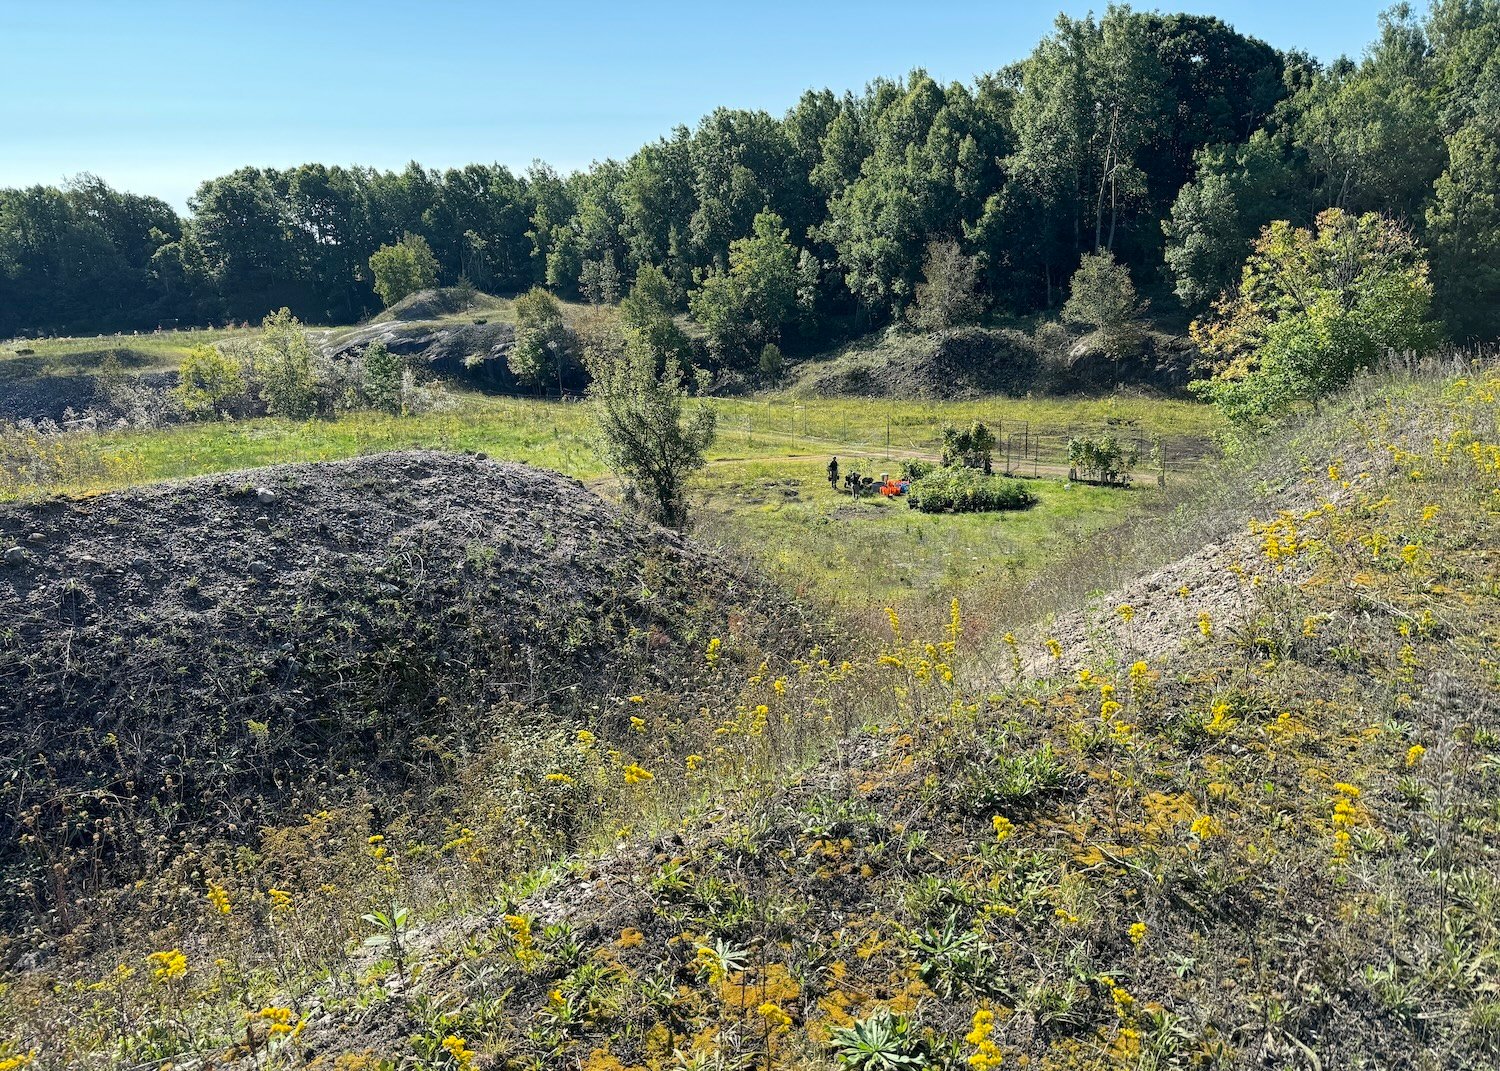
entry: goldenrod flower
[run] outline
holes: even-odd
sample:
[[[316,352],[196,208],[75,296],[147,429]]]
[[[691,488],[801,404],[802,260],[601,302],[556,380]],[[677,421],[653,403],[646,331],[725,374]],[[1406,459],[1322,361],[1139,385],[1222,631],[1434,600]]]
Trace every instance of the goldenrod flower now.
[[[289,891],[271,888],[268,893],[272,910],[276,912],[283,912],[290,911],[294,905],[294,898]]]
[[[1060,659],[1062,654],[1062,647],[1058,640],[1052,637],[1048,637],[1045,641],[1045,646],[1050,655],[1054,659]]]
[[[691,754],[686,757],[686,767],[689,772],[696,771],[706,760],[702,754]]]
[[[468,1071],[473,1065],[474,1052],[467,1048],[467,1042],[460,1036],[449,1034],[441,1043],[443,1049],[449,1054],[459,1071]]]
[[[785,1028],[791,1025],[792,1019],[790,1015],[776,1003],[767,1001],[758,1006],[757,1011],[773,1031]]]
[[[970,1031],[965,1037],[965,1041],[976,1049],[967,1059],[967,1063],[978,1071],[990,1071],[1002,1064],[1003,1056],[992,1039],[993,1029],[993,1012],[982,1008],[975,1011]]]
[[[628,764],[623,769],[624,782],[628,785],[641,784],[654,780],[654,774],[635,764]]]
[[[705,658],[708,665],[713,666],[717,664],[721,656],[722,642],[719,637],[714,637],[710,639],[705,652]]]
[[[1131,924],[1128,930],[1129,938],[1133,946],[1140,947],[1144,941],[1148,931],[1147,925],[1144,922],[1138,921]]]
[[[1001,815],[996,815],[991,819],[997,842],[1003,843],[1013,834],[1014,826],[1011,820]]]
[[[152,980],[165,983],[182,977],[187,973],[188,965],[184,953],[179,949],[153,952],[147,956],[147,962],[152,967]]]
[[[565,773],[559,772],[550,772],[545,777],[546,781],[568,785],[573,785],[575,782],[574,778]]]
[[[1119,615],[1123,622],[1130,623],[1136,615],[1136,610],[1129,604],[1122,604],[1117,607],[1115,612]]]
[[[219,914],[226,916],[230,915],[232,911],[232,905],[229,895],[224,887],[214,882],[208,882],[207,900]]]
[[[1196,836],[1201,841],[1206,841],[1222,835],[1224,831],[1222,825],[1210,815],[1201,815],[1190,824],[1190,832]]]
[[[630,724],[633,731],[640,733],[644,732],[647,724],[643,718],[634,715],[630,719]]]
[[[1405,763],[1407,767],[1415,767],[1420,763],[1427,750],[1422,744],[1414,744],[1407,750]]]

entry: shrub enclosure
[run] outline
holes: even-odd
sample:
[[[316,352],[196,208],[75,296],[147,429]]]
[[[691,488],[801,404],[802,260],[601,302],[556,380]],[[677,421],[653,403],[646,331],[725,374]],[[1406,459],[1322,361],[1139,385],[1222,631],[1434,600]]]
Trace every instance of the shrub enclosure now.
[[[1019,480],[987,475],[978,470],[959,466],[950,466],[936,469],[922,476],[913,483],[908,498],[908,504],[913,508],[928,513],[953,512],[981,512],[1026,509],[1036,502],[1036,495]]]

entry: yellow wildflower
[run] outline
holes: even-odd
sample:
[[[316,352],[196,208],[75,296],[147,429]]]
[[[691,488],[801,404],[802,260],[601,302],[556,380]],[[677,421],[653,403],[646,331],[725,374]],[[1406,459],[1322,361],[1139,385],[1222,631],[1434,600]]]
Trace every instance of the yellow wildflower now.
[[[766,1001],[758,1006],[757,1012],[766,1022],[772,1031],[783,1029],[790,1026],[792,1022],[791,1016],[777,1003],[770,1001]]]
[[[1133,946],[1140,947],[1144,941],[1148,931],[1147,925],[1144,922],[1138,921],[1131,924],[1128,930],[1129,938]]]
[[[654,774],[635,764],[628,764],[623,769],[624,780],[627,785],[640,784],[648,782],[654,779]]]
[[[213,882],[208,882],[207,900],[220,915],[229,916],[233,910],[230,898],[223,886]]]
[[[1422,744],[1414,744],[1407,750],[1405,763],[1407,767],[1415,767],[1420,763],[1427,750]]]
[[[644,732],[646,727],[646,723],[644,719],[633,715],[630,719],[630,724],[633,731],[640,733]]]
[[[1056,638],[1048,637],[1045,641],[1045,646],[1048,652],[1053,659],[1060,659],[1062,654],[1062,646]]]
[[[976,1049],[965,1061],[976,1071],[988,1071],[1001,1065],[1003,1057],[993,1039],[994,1018],[992,1010],[980,1008],[976,1011],[972,1020],[970,1032],[965,1036],[965,1041]]]
[[[997,842],[1002,843],[1010,837],[1014,830],[1014,825],[1009,819],[1001,815],[996,815],[991,819]]]
[[[152,952],[146,958],[152,969],[152,979],[158,982],[167,982],[183,977],[187,972],[188,966],[184,953],[179,949]]]
[[[449,1054],[459,1071],[468,1071],[473,1066],[474,1052],[467,1047],[467,1042],[461,1037],[450,1033],[441,1043],[443,1049]]]
[[[1117,607],[1115,612],[1119,615],[1123,622],[1130,623],[1136,615],[1136,610],[1129,604],[1122,604]]]
[[[550,772],[544,778],[550,782],[559,783],[572,786],[575,783],[574,778],[565,773],[559,772]]]
[[[705,652],[705,658],[708,665],[712,666],[716,666],[721,656],[722,642],[719,637],[714,637],[710,639]]]
[[[1201,841],[1206,841],[1223,834],[1223,828],[1219,822],[1209,815],[1201,815],[1190,824],[1190,831]]]

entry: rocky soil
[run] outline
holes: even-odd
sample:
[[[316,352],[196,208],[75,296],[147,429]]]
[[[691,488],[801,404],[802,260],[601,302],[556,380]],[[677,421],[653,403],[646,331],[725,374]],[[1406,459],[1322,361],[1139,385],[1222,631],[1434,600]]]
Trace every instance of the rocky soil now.
[[[171,849],[135,843],[132,814],[149,811],[183,837],[256,827],[323,797],[334,779],[395,790],[422,779],[433,748],[462,749],[494,728],[494,712],[523,710],[538,719],[609,706],[609,698],[668,683],[691,704],[709,636],[796,637],[799,618],[750,580],[675,534],[631,520],[572,480],[522,466],[435,452],[402,452],[336,463],[279,466],[79,499],[0,507],[0,756],[0,880],[32,872],[41,861],[16,845],[24,830],[52,838],[55,852],[99,836],[110,861]]]

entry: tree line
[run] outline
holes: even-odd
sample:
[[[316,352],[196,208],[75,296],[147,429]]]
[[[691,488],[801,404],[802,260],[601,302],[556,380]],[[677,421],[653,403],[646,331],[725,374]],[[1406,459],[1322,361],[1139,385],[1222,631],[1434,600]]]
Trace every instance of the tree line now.
[[[1264,227],[1278,220],[1309,228],[1326,209],[1380,213],[1419,243],[1431,265],[1435,307],[1450,337],[1462,340],[1500,335],[1500,0],[1436,0],[1424,15],[1393,7],[1363,58],[1324,65],[1297,51],[1281,52],[1210,17],[1136,12],[1121,5],[1082,20],[1063,16],[1026,59],[967,84],[940,85],[921,70],[850,93],[808,91],[784,116],[725,108],[617,160],[565,176],[538,162],[520,174],[500,165],[392,171],[312,164],[286,169],[246,167],[201,184],[183,218],[161,200],[117,191],[90,174],[58,186],[0,190],[0,337],[251,320],[283,307],[309,322],[353,322],[419,279],[515,294],[540,286],[561,297],[612,304],[641,291],[641,300],[693,315],[720,361],[748,366],[884,324],[1060,308],[1083,257],[1108,253],[1142,291],[1199,315],[1236,282]]]

